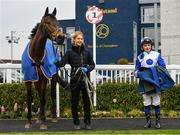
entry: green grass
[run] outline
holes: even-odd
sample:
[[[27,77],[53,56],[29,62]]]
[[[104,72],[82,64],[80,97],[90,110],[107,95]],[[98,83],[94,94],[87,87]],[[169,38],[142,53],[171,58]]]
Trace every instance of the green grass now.
[[[66,132],[26,132],[22,133],[14,132],[4,133],[0,133],[0,135],[8,135],[6,134],[21,135],[36,134],[40,135],[41,134],[60,134],[67,135],[71,134],[84,135],[82,134],[87,135],[87,134],[89,135],[91,134],[96,135],[100,134],[101,135],[101,134],[105,135],[114,134],[118,135],[119,134],[136,134],[140,135],[151,134],[162,134],[160,135],[165,134],[163,135],[168,134],[180,134],[180,129],[176,130],[122,130],[114,131],[110,130],[98,131],[82,131]]]

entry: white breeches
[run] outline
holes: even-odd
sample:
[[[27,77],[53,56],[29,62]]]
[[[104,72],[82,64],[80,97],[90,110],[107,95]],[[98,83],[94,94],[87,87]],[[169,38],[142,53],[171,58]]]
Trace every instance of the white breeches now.
[[[143,94],[143,102],[144,106],[148,106],[152,104],[153,105],[155,106],[160,105],[160,94],[154,93],[152,94],[150,94],[146,95],[148,94]]]

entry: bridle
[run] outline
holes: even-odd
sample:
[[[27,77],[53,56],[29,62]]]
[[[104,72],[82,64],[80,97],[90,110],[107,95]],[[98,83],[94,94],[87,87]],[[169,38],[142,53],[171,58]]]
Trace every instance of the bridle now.
[[[64,38],[64,35],[60,30],[56,24],[56,26],[50,23],[51,22],[47,22],[43,20],[41,21],[43,22],[41,22],[44,26],[46,29],[50,39],[54,41],[58,39],[59,36],[63,38]]]

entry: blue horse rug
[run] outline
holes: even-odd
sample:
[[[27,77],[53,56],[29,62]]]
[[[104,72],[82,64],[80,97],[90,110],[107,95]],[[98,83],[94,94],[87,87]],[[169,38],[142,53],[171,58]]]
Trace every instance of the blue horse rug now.
[[[40,67],[43,73],[47,79],[51,79],[54,74],[56,74],[58,69],[57,68],[55,64],[54,64],[57,60],[58,59],[58,55],[56,55],[55,50],[55,49],[52,42],[49,40],[47,40],[46,43],[45,47],[45,51],[44,56],[41,62],[44,63],[40,65]],[[40,80],[37,72],[37,67],[32,64],[36,62],[30,57],[29,52],[29,42],[25,49],[22,55],[22,70],[24,77],[24,81],[30,81],[32,82]]]

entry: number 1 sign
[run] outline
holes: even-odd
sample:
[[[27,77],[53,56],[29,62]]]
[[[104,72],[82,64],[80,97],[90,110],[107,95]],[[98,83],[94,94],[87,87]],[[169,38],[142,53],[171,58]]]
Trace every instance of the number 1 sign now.
[[[93,7],[89,7],[86,13],[86,18],[89,23],[96,24],[100,22],[102,20],[103,16],[103,11],[99,8],[95,6],[91,6]]]

